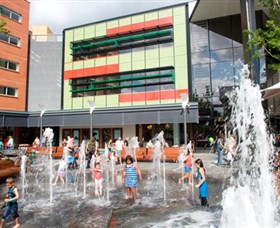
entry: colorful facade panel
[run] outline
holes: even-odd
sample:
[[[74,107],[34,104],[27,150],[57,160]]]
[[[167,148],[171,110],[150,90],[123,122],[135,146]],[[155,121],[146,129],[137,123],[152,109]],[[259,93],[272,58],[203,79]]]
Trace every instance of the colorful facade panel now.
[[[182,5],[161,10],[149,12],[107,21],[78,28],[71,29],[64,31],[65,37],[65,57],[64,84],[69,84],[63,88],[68,89],[64,94],[69,99],[74,100],[82,96],[86,99],[90,98],[96,101],[98,107],[110,107],[144,105],[155,104],[172,104],[177,103],[181,92],[188,92],[187,34],[186,7]],[[74,109],[79,108],[75,102],[70,102],[65,100],[63,105],[70,106]],[[86,103],[81,102],[83,107]]]

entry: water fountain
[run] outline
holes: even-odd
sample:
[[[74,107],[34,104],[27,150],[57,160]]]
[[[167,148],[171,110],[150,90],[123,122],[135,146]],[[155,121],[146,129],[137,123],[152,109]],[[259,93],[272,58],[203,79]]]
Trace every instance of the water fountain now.
[[[21,169],[20,173],[21,177],[22,193],[22,197],[24,201],[25,195],[25,189],[27,188],[26,183],[26,167],[27,157],[25,154],[21,156]]]
[[[276,219],[276,203],[274,179],[270,165],[270,159],[274,150],[265,121],[265,115],[261,104],[262,100],[259,86],[254,86],[249,78],[249,71],[246,65],[241,72],[241,80],[240,87],[236,89],[229,97],[232,106],[231,121],[234,131],[238,137],[238,147],[236,153],[237,160],[234,165],[238,167],[231,179],[231,185],[223,194],[223,198],[222,202],[223,210],[221,221],[221,227],[275,227],[277,222]]]
[[[52,146],[53,136],[54,138],[53,130],[50,128],[46,128],[43,134],[44,137],[47,144],[47,146],[49,150],[49,169],[50,171],[49,176],[50,192],[50,203],[52,203],[53,199],[53,190],[52,185],[53,171],[53,167],[52,150]]]
[[[244,79],[234,95],[230,99],[233,108],[231,122],[233,127],[232,131],[238,136],[238,145],[237,156],[238,160],[233,163],[232,167],[219,167],[213,164],[216,159],[215,155],[210,153],[203,153],[196,155],[203,159],[206,171],[209,188],[209,208],[201,208],[187,196],[178,184],[178,179],[182,173],[182,160],[180,168],[174,171],[178,165],[177,163],[170,163],[165,167],[162,144],[164,143],[163,132],[157,135],[158,140],[154,139],[154,154],[153,163],[139,163],[143,177],[143,182],[139,183],[137,190],[140,202],[131,206],[124,201],[125,189],[123,185],[115,184],[115,188],[111,188],[110,183],[111,163],[107,161],[107,156],[102,154],[101,161],[104,172],[104,191],[106,195],[106,203],[101,199],[94,198],[94,190],[89,187],[86,190],[86,176],[90,176],[85,172],[85,146],[82,142],[78,167],[81,173],[78,180],[83,190],[83,194],[75,194],[71,185],[66,189],[60,186],[55,187],[52,205],[48,204],[48,176],[49,160],[47,159],[41,164],[38,160],[34,167],[35,174],[27,180],[28,184],[25,194],[26,201],[19,203],[22,214],[23,228],[34,227],[39,227],[43,224],[47,227],[108,227],[108,221],[115,217],[120,227],[263,227],[279,227],[279,221],[277,221],[277,204],[272,174],[269,165],[269,157],[273,151],[273,147],[266,129],[263,111],[261,107],[261,95],[257,86],[252,86],[250,79]],[[134,137],[130,145],[130,152],[134,154],[133,150],[137,144]],[[29,179],[34,179],[34,175],[38,176],[38,185],[28,182]],[[233,172],[230,185],[227,178]],[[195,191],[194,201],[198,201],[197,191]],[[16,185],[21,189],[20,182]],[[214,158],[209,162],[207,158]]]

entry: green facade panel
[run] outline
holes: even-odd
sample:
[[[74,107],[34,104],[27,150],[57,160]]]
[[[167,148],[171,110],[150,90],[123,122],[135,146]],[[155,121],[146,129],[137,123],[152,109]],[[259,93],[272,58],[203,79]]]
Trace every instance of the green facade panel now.
[[[175,56],[179,56],[182,55],[187,56],[187,49],[186,45],[181,45],[183,46],[176,46],[174,49]]]
[[[95,25],[89,25],[91,26],[86,26],[84,30],[85,32],[84,38],[87,39],[89,39],[95,37]]]
[[[118,64],[119,60],[119,58],[118,57],[120,56],[118,56],[111,56],[107,57],[107,64]]]
[[[106,65],[106,57],[102,57],[100,58],[96,58],[95,61],[95,66],[102,66]]]
[[[132,61],[132,57],[131,53],[126,53],[124,54],[120,54],[119,57],[119,62],[122,63],[130,63]]]
[[[173,58],[174,54],[174,50],[173,46],[171,47],[166,47],[160,48],[160,58],[166,57],[170,57]]]
[[[166,57],[161,57],[160,60],[160,67],[163,67],[174,66],[174,58]]]
[[[95,67],[95,59],[91,59],[87,60],[84,60],[84,68],[85,68]]]
[[[73,69],[73,62],[68,62],[70,63],[65,63],[64,66],[64,71],[68,71]]]
[[[107,107],[117,107],[119,105],[119,101],[118,97],[120,96],[116,95],[107,95]]]
[[[142,61],[133,61],[132,64],[132,69],[133,71],[145,69],[145,64],[144,60]]]
[[[126,17],[128,18],[123,18],[119,20],[119,26],[130,25],[131,23],[131,17]]]
[[[176,90],[184,89],[188,88],[188,78],[187,76],[188,72],[188,68],[186,67],[176,67],[175,70],[176,79],[175,80],[175,86]]]
[[[145,21],[158,19],[158,12],[156,11],[154,12],[146,13],[145,16]]]
[[[74,29],[74,40],[80,40],[84,39],[84,28],[82,27],[80,28]]]
[[[148,105],[155,105],[160,104],[160,100],[147,100],[146,103]]]
[[[151,60],[147,60],[146,63],[146,69],[159,68],[160,66],[159,59],[149,59]]]
[[[125,63],[120,63],[119,67],[119,71],[122,72],[131,71],[132,70],[132,66],[131,62],[123,62]]]
[[[84,107],[83,108],[83,103],[84,97],[74,97],[76,98],[72,98],[73,102],[73,108],[76,109],[83,109]]]
[[[96,37],[103,37],[105,36],[107,31],[107,27],[106,23],[98,23],[100,24],[96,24]]]
[[[145,19],[143,13],[142,15],[138,15],[134,16],[131,17],[132,23],[134,23],[143,22]]]
[[[98,95],[100,96],[95,96],[95,100],[96,106],[101,108],[106,107],[106,99],[107,101],[106,95]]]
[[[172,9],[165,9],[163,10],[159,10],[158,12],[159,18],[173,16],[173,12]]]
[[[145,52],[143,51],[136,51],[138,52],[133,52],[132,55],[132,59],[133,63],[135,61],[144,61],[145,57]]]
[[[83,69],[84,67],[84,61],[76,61],[74,62],[73,63],[73,70],[79,69]]]
[[[69,80],[64,80],[64,93],[63,91],[64,96],[63,105],[64,109],[73,109],[72,104],[72,99],[70,91],[69,93],[70,89]]]
[[[114,28],[119,26],[119,24],[118,20],[115,20],[107,22],[107,29]]]
[[[158,59],[159,57],[159,49],[149,49],[147,50],[146,51],[146,60],[151,60]]]

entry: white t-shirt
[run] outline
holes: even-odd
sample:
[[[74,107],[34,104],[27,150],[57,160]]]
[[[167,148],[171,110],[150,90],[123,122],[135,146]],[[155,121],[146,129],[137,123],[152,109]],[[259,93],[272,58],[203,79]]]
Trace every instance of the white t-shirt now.
[[[122,150],[123,148],[124,143],[123,140],[117,140],[115,144],[116,150]]]

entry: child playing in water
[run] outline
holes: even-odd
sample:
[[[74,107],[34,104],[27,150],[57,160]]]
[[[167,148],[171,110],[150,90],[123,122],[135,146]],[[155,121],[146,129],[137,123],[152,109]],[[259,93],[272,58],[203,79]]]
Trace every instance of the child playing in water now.
[[[65,183],[64,178],[66,171],[67,164],[66,163],[64,159],[62,158],[59,162],[53,165],[53,166],[57,166],[58,164],[58,169],[55,181],[53,184],[53,185],[57,185],[56,184],[59,178],[63,184]]]
[[[15,185],[14,184],[14,179],[12,178],[7,178],[6,183],[6,185],[8,189],[6,196],[6,199],[4,200],[5,204],[5,210],[0,224],[0,228],[2,228],[6,220],[11,216],[15,219],[16,225],[13,227],[16,228],[20,227],[18,211],[18,205],[17,201],[19,198],[19,194],[17,189]]]
[[[93,170],[93,178],[95,181],[95,196],[99,197],[102,196],[102,188],[103,188],[102,184],[103,180],[103,176],[101,166],[99,162],[95,163],[95,166]]]
[[[193,158],[193,154],[191,150],[189,148],[187,154],[187,155],[184,162],[185,162],[185,175],[181,178],[179,178],[179,184],[182,184],[182,182],[184,179],[188,179],[188,183],[191,184],[192,184],[191,175],[192,168]]]
[[[126,199],[130,199],[132,194],[134,202],[135,202],[137,198],[137,194],[136,189],[138,185],[138,177],[139,175],[139,180],[142,181],[142,177],[141,172],[136,162],[135,164],[133,158],[131,155],[127,155],[125,160],[126,164],[124,168],[123,175],[123,179],[125,180],[125,184],[127,193],[127,195]]]
[[[201,200],[201,206],[209,206],[207,201],[208,193],[208,185],[206,181],[206,175],[202,160],[201,159],[197,159],[195,162],[195,164],[197,168],[197,176],[198,184],[194,186],[199,189],[199,196]]]

